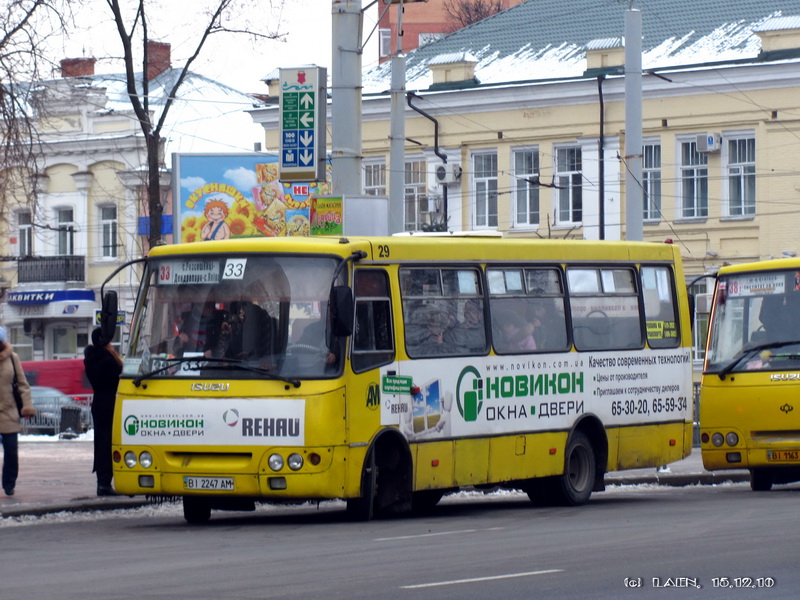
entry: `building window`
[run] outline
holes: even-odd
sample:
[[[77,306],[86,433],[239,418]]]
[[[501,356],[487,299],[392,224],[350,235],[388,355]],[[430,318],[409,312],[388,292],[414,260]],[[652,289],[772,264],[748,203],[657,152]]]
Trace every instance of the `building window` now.
[[[498,227],[498,221],[498,158],[496,152],[476,154],[473,157],[473,180],[475,203],[475,227]]]
[[[116,206],[106,206],[100,208],[100,212],[102,236],[102,256],[105,258],[116,258],[118,250],[117,221],[117,210]]]
[[[566,147],[556,149],[556,179],[558,187],[558,224],[578,223],[582,221],[582,155],[580,147]]]
[[[702,217],[708,217],[708,181],[707,154],[698,152],[696,142],[692,141],[681,142],[681,161],[680,165],[681,189],[681,217],[685,218]]]
[[[539,186],[533,182],[539,179],[539,154],[537,149],[523,149],[513,151],[514,176],[514,192],[513,201],[515,206],[514,213],[514,221],[516,226],[535,226],[540,224],[540,217]]]
[[[379,29],[379,58],[385,58],[391,56],[391,38],[392,36],[391,29]]]
[[[375,196],[386,196],[386,167],[384,162],[376,163],[364,163],[364,189],[366,195]]]
[[[404,190],[405,222],[404,226],[406,231],[415,231],[420,229],[420,213],[423,209],[427,209],[427,163],[425,159],[405,162],[405,183]]]
[[[755,214],[756,187],[755,164],[755,138],[749,137],[747,138],[731,139],[727,140],[728,154],[727,158],[728,164],[728,216],[746,216]]]
[[[8,333],[10,336],[10,341],[14,351],[21,361],[33,360],[33,337],[25,334],[24,331],[24,326],[8,326]]]
[[[75,231],[73,210],[70,208],[57,209],[57,228],[58,232],[57,241],[58,246],[57,251],[58,255],[74,255],[74,233]]]
[[[17,213],[18,229],[18,238],[19,256],[29,256],[33,254],[33,229],[31,211],[24,210]]]
[[[643,220],[659,220],[661,217],[661,148],[660,143],[644,144],[643,153],[643,189],[644,193],[643,216]]]
[[[710,279],[700,279],[687,288],[688,293],[696,298],[696,308],[694,311],[694,320],[692,328],[693,340],[693,354],[695,363],[701,365],[705,358],[705,353],[711,300],[713,290],[708,286]]]

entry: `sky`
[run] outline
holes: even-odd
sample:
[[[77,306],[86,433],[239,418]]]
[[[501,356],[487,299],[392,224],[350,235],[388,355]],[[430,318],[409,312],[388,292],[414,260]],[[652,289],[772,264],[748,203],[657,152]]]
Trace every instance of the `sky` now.
[[[243,92],[267,92],[262,79],[279,67],[289,68],[314,64],[331,69],[332,0],[252,0],[241,4],[247,5],[246,22],[258,24],[250,28],[266,33],[281,32],[285,40],[251,40],[247,35],[215,34],[210,37],[203,51],[193,65],[193,70]],[[97,59],[96,72],[121,72],[122,62],[105,58],[121,56],[121,44],[105,0],[84,0],[84,6],[78,9],[79,32],[59,41],[51,53],[56,64],[63,58],[92,57]],[[186,15],[186,8],[215,2],[211,0],[186,1],[160,0],[152,5],[149,15],[151,39],[171,44],[173,66],[181,66],[195,48],[198,29],[202,29],[202,16]],[[370,49],[377,39],[376,33],[371,36],[363,60],[364,67],[377,62],[377,50]],[[374,7],[366,12],[364,30],[365,40],[374,27],[377,13]]]

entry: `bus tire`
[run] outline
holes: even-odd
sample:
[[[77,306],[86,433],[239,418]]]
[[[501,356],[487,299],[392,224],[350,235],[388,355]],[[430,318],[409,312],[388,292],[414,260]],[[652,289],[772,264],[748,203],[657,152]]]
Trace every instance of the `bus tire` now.
[[[206,500],[192,496],[183,496],[183,511],[185,520],[191,524],[205,524],[210,520],[211,510],[210,504]]]
[[[375,441],[366,458],[362,476],[361,497],[347,500],[348,512],[353,519],[364,521],[377,517],[383,517],[401,514],[410,511],[412,507],[412,469],[411,454],[405,441],[395,434],[383,434]]]
[[[584,432],[576,430],[571,435],[565,451],[565,459],[564,474],[556,478],[553,491],[558,504],[569,506],[578,506],[587,503],[593,490],[596,472],[596,459],[591,442]]]
[[[362,476],[361,495],[356,498],[351,498],[346,500],[346,512],[350,520],[363,522],[372,520],[374,513],[374,501],[376,493],[377,483],[377,466],[375,462],[374,450],[370,450],[366,458]]]
[[[750,469],[750,486],[752,491],[770,491],[773,484],[773,479],[771,471],[766,468],[759,468],[757,469]]]

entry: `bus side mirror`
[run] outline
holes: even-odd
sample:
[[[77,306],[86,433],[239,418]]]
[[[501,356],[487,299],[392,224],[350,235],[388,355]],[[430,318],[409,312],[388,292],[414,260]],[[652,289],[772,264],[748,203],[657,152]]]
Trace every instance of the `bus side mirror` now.
[[[354,311],[354,303],[351,289],[347,286],[334,286],[331,291],[330,301],[331,315],[331,328],[333,336],[347,336],[351,335],[353,331]]]
[[[696,306],[695,294],[688,294],[688,300],[690,320],[690,326],[694,329]]]
[[[104,340],[112,341],[115,335],[117,325],[118,303],[117,291],[108,291],[103,295],[102,304],[100,326],[102,336]]]

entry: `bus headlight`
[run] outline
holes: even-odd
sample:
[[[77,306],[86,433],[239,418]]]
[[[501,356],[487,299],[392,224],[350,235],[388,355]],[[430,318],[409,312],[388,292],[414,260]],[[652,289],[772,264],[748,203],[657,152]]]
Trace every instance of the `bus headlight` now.
[[[293,471],[297,471],[302,468],[304,460],[300,454],[294,453],[289,456],[287,462],[288,467]]]
[[[734,447],[738,444],[739,440],[739,438],[737,434],[733,432],[729,432],[726,436],[726,441],[729,446]]]
[[[268,464],[270,468],[274,471],[279,471],[283,468],[284,464],[284,460],[282,456],[278,454],[272,454],[268,460]]]
[[[129,451],[125,453],[124,458],[125,465],[130,468],[136,467],[137,461],[136,457],[135,452]]]
[[[146,469],[152,467],[153,459],[151,454],[147,451],[143,451],[139,456],[139,463],[142,467]]]
[[[722,446],[724,442],[724,438],[722,434],[720,433],[714,433],[711,438],[712,444],[716,447],[720,447]]]

